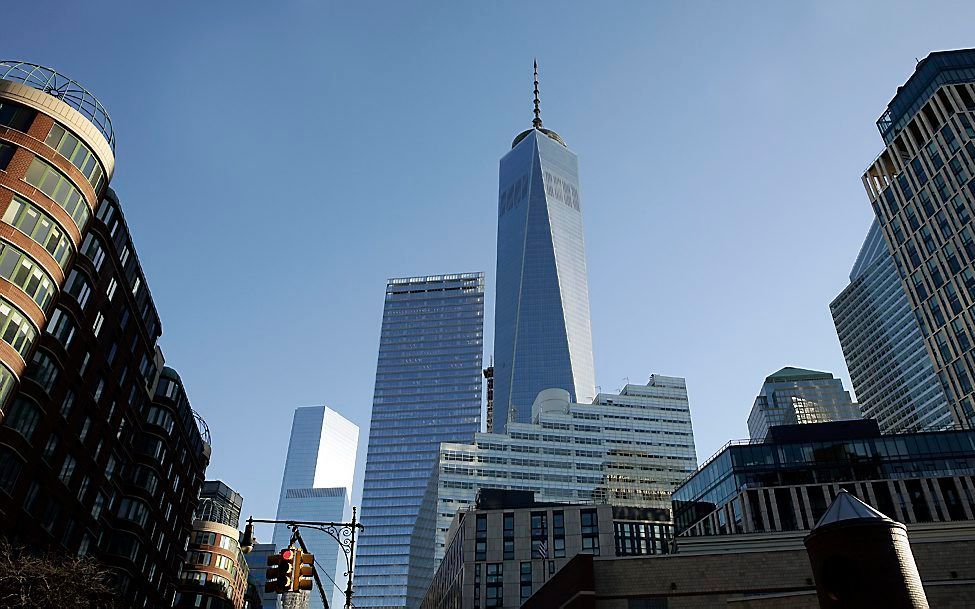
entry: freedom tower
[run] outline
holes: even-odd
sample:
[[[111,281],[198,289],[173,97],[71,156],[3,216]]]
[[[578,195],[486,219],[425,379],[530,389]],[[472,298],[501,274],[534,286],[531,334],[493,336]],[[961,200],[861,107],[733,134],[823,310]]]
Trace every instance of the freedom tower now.
[[[542,126],[538,95],[538,75],[536,62],[534,80],[534,126],[516,137],[509,152],[501,159],[499,189],[494,364],[494,411],[495,431],[503,431],[506,421],[530,422],[532,403],[539,392],[553,387],[568,390],[572,402],[589,402],[596,396],[590,320],[588,283],[578,179],[578,160],[558,134]]]

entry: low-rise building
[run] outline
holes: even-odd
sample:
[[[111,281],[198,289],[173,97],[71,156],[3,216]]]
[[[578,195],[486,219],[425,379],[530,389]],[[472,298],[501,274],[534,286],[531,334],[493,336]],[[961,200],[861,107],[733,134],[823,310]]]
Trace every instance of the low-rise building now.
[[[578,553],[596,556],[642,556],[668,553],[672,532],[668,510],[593,504],[536,502],[532,492],[491,489],[482,489],[473,509],[457,512],[450,528],[446,552],[421,607],[427,609],[517,608]]]
[[[244,609],[248,583],[248,566],[239,544],[240,534],[238,528],[243,498],[221,481],[206,481],[203,486],[184,565],[173,608],[230,609]]]
[[[842,488],[897,521],[909,525],[932,522],[971,521],[975,512],[975,430],[961,430],[881,435],[875,420],[868,420],[773,427],[766,442],[744,441],[727,445],[679,486],[672,497],[676,533],[685,537],[810,530]]]

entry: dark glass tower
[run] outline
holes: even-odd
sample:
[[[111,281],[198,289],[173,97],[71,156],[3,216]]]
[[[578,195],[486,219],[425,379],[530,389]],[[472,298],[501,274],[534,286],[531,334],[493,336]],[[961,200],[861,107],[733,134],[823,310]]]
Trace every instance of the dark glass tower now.
[[[497,266],[494,368],[494,428],[502,432],[507,421],[530,422],[531,405],[539,392],[553,387],[569,391],[571,401],[588,402],[596,396],[595,387],[586,263],[578,175],[578,160],[558,134],[542,127],[538,106],[536,70],[535,91],[535,116],[533,127],[514,139],[512,150],[501,159],[498,216]]]
[[[355,607],[417,608],[433,576],[436,509],[436,479],[432,476],[437,466],[441,442],[470,443],[480,426],[482,376],[484,273],[472,273],[396,279],[390,279],[387,285],[363,489],[361,520],[366,528],[359,539],[355,577]]]

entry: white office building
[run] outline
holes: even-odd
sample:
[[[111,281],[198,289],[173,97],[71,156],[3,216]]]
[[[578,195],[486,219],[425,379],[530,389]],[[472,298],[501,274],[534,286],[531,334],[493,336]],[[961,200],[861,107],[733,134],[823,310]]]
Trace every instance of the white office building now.
[[[298,407],[295,412],[277,511],[276,519],[336,522],[347,522],[351,515],[351,498],[359,431],[357,426],[326,406]],[[345,598],[328,579],[338,581],[346,570],[344,557],[335,541],[325,533],[309,529],[302,529],[302,537],[311,552],[315,555],[317,568],[327,574],[322,583],[331,587],[331,607],[342,607]],[[291,532],[284,524],[276,524],[273,533],[273,545],[279,550],[288,546],[291,539]],[[315,590],[310,596],[310,609],[323,609],[323,603]]]
[[[617,394],[599,393],[591,404],[571,403],[567,391],[553,388],[541,392],[532,406],[531,423],[508,422],[507,433],[477,433],[473,444],[441,443],[437,485],[437,563],[443,556],[447,531],[456,512],[474,505],[479,488],[492,488],[534,491],[537,501],[569,503],[591,502],[621,506],[670,509],[670,494],[680,481],[696,470],[697,464],[685,379],[653,375],[647,385],[628,384]]]

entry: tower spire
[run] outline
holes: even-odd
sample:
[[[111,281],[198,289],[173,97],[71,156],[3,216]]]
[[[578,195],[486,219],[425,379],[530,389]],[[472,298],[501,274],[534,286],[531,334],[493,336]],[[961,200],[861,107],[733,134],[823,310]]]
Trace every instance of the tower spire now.
[[[540,108],[538,83],[538,71],[537,60],[533,60],[534,70],[534,111],[533,128],[538,129],[542,128],[542,121],[540,117]]]

